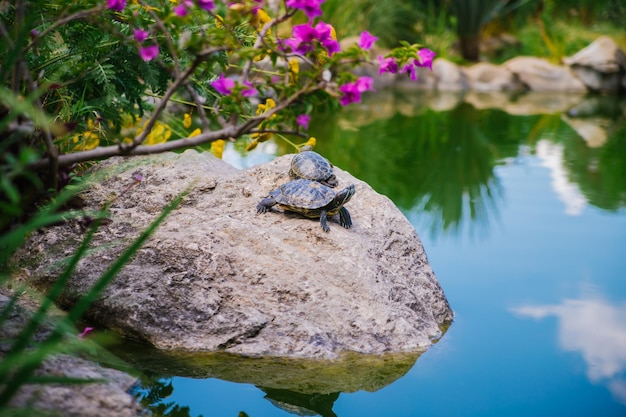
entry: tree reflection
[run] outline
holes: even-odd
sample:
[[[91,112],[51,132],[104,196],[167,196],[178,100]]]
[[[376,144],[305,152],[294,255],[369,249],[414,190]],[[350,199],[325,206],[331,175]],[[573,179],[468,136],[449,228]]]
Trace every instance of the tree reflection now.
[[[190,408],[187,406],[182,406],[173,401],[165,401],[174,393],[174,388],[171,378],[165,378],[154,375],[143,375],[139,383],[133,388],[131,393],[135,396],[144,409],[149,411],[153,417],[190,417]]]
[[[622,110],[623,99],[578,98],[578,106],[572,107],[573,98],[563,99],[571,108],[569,113],[514,115],[506,113],[506,108],[515,108],[516,97],[509,97],[509,107],[502,104],[501,109],[480,109],[461,100],[448,111],[435,111],[428,107],[429,97],[417,97],[411,105],[405,97],[383,96],[374,97],[361,108],[345,109],[339,114],[318,116],[326,123],[315,124],[310,133],[319,138],[318,150],[338,166],[370,184],[377,191],[390,197],[409,217],[413,217],[435,236],[439,233],[458,233],[466,226],[470,232],[486,231],[498,214],[498,206],[503,197],[497,166],[518,163],[523,157],[536,152],[536,145],[545,139],[558,146],[567,180],[579,188],[587,203],[609,210],[616,210],[626,205],[626,118]],[[605,138],[600,141],[581,135],[599,129]],[[575,122],[591,124],[593,129],[578,126]],[[532,112],[527,103],[524,108]]]

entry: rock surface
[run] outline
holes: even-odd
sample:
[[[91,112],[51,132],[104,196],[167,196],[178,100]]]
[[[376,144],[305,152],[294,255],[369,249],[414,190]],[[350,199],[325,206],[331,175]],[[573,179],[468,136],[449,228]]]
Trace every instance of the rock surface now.
[[[347,205],[355,225],[348,230],[331,221],[329,234],[322,231],[318,221],[291,214],[274,212],[258,215],[254,206],[274,188],[286,181],[291,156],[282,156],[269,163],[240,171],[207,153],[188,151],[179,155],[173,153],[129,159],[114,158],[99,165],[96,175],[103,177],[84,194],[88,208],[96,208],[113,197],[111,222],[101,227],[96,236],[93,253],[81,261],[60,302],[72,305],[171,199],[190,186],[192,190],[89,310],[90,319],[131,337],[144,340],[161,349],[192,351],[220,351],[250,355],[332,358],[349,351],[374,354],[425,350],[441,334],[440,327],[454,315],[429,265],[423,247],[413,227],[392,202],[346,172],[336,168],[340,188],[355,183],[357,193]],[[47,288],[54,282],[59,262],[71,255],[85,232],[76,223],[69,223],[34,234],[16,258],[19,276],[40,288]],[[144,179],[138,184],[132,178],[139,173]]]
[[[622,86],[622,80],[626,73],[626,55],[612,39],[606,36],[602,36],[574,55],[563,59],[564,63],[572,68],[576,75],[591,89],[595,91],[616,93],[622,88],[626,89],[626,84]]]
[[[520,56],[507,61],[502,65],[507,69],[513,73],[532,91],[558,91],[580,93],[588,90],[582,81],[578,79],[569,67],[554,65],[543,59],[531,57]]]

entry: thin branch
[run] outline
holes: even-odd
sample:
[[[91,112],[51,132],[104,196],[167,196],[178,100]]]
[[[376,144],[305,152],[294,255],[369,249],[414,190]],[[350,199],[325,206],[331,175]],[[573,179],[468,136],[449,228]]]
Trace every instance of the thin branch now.
[[[160,115],[166,107],[170,99],[176,91],[187,79],[203,61],[209,55],[224,49],[224,47],[208,48],[197,56],[193,63],[174,80],[165,93],[142,131],[138,136],[134,138],[132,144],[122,144],[118,145],[123,154],[131,154],[130,150],[134,149],[142,143],[151,131]]]
[[[62,18],[58,19],[42,32],[40,33],[25,47],[24,52],[28,51],[31,48],[41,39],[48,35],[52,31],[58,27],[77,19],[81,19],[88,16],[92,14],[96,14],[100,13],[105,10],[105,6],[104,5],[100,6],[97,6],[93,8],[80,11]]]
[[[60,155],[57,160],[60,167],[82,162],[100,160],[115,156],[148,155],[197,146],[218,140],[236,138],[248,132],[263,121],[292,104],[303,95],[325,88],[326,83],[322,82],[314,86],[309,84],[273,108],[262,114],[251,118],[240,125],[227,125],[222,129],[215,131],[206,131],[197,136],[184,138],[168,142],[152,145],[138,145],[127,150],[122,150],[119,145],[100,147],[90,150]],[[49,158],[44,158],[29,165],[32,170],[42,168],[50,163]]]
[[[294,11],[287,13],[282,16],[276,18],[265,24],[261,31],[258,34],[257,38],[253,47],[255,49],[260,49],[265,46],[268,47],[265,41],[267,34],[271,28],[289,19],[295,14],[295,9]],[[248,60],[243,70],[241,76],[243,81],[247,81],[249,76],[250,71],[252,66],[252,60]]]

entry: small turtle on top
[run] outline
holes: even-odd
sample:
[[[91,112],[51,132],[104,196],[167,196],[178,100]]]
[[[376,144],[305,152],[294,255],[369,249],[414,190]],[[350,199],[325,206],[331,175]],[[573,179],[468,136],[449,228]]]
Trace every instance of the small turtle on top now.
[[[301,178],[319,182],[330,187],[336,187],[338,184],[337,178],[333,173],[333,165],[325,158],[319,154],[311,150],[310,147],[304,147],[301,151],[292,158],[289,176],[293,179],[297,179]]]
[[[277,204],[285,210],[297,213],[309,218],[319,218],[322,229],[326,232],[330,231],[327,221],[328,217],[339,213],[339,222],[341,226],[349,229],[352,225],[350,214],[344,206],[355,193],[355,186],[351,185],[340,191],[336,191],[322,183],[305,179],[298,179],[290,181],[271,191],[268,196],[259,202],[256,207],[257,213],[263,213],[270,211],[271,207]]]

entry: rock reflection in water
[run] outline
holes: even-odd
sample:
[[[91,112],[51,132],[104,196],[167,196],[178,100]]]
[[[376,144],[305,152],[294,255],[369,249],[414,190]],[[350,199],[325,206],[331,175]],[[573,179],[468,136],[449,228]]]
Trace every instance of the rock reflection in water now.
[[[626,301],[616,305],[598,296],[589,296],[578,299],[565,299],[560,304],[552,305],[527,305],[513,308],[512,312],[516,315],[538,319],[554,316],[558,319],[558,334],[560,347],[565,351],[574,351],[581,354],[587,366],[586,375],[591,382],[605,385],[617,400],[626,405],[626,320]]]
[[[186,416],[190,412],[186,404],[177,404],[175,390],[170,377],[207,378],[216,378],[220,380],[253,385],[265,393],[265,398],[275,406],[298,415],[309,415],[334,416],[333,405],[342,392],[349,393],[359,391],[374,392],[392,383],[406,374],[423,352],[387,355],[363,355],[354,353],[344,354],[339,360],[318,360],[271,357],[247,357],[230,354],[214,353],[183,353],[160,351],[139,343],[127,341],[108,349],[143,375],[134,392],[144,407],[164,416]],[[175,410],[177,414],[167,414],[167,410]]]

